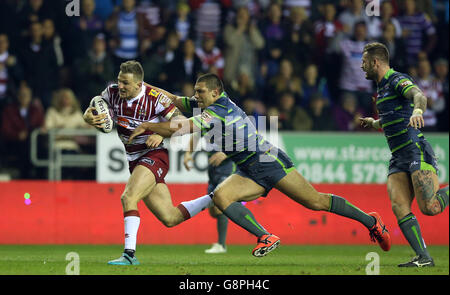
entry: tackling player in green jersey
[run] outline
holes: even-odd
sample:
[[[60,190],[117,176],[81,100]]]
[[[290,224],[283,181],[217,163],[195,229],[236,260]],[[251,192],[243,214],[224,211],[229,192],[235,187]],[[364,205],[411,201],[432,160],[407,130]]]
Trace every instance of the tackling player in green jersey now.
[[[426,215],[433,216],[442,212],[448,206],[449,200],[448,186],[439,189],[437,162],[433,150],[419,129],[425,126],[422,114],[426,111],[427,101],[426,97],[410,76],[397,72],[389,66],[389,51],[384,44],[374,42],[366,45],[363,52],[362,67],[367,79],[377,82],[377,92],[376,105],[379,115],[379,120],[369,117],[360,119],[363,126],[377,129],[382,128],[392,154],[390,162],[387,183],[387,187],[393,211],[403,234],[417,255],[411,261],[397,265],[401,267],[413,267],[434,266],[434,262],[425,245],[417,219],[411,211],[411,204],[415,196],[421,212]]]
[[[222,151],[238,166],[239,172],[232,174],[217,187],[212,195],[213,202],[229,219],[257,237],[257,246],[253,249],[252,254],[257,257],[261,257],[277,248],[280,243],[280,238],[270,233],[262,226],[257,221],[249,209],[242,205],[240,201],[249,202],[261,196],[266,196],[271,189],[275,188],[296,202],[311,210],[331,212],[358,221],[366,227],[372,240],[378,242],[384,251],[389,251],[391,243],[389,234],[379,215],[375,212],[369,213],[364,212],[343,198],[332,194],[317,192],[314,188],[295,168],[292,162],[286,153],[263,138],[257,131],[254,125],[240,108],[234,104],[224,91],[222,82],[215,74],[205,74],[197,79],[194,89],[195,97],[191,100],[165,93],[182,112],[190,104],[194,103],[203,111],[189,119],[183,119],[176,122],[150,123],[142,123],[129,138],[130,143],[136,136],[150,130],[165,137],[178,136],[199,131],[205,136],[210,138],[216,147],[215,151]]]

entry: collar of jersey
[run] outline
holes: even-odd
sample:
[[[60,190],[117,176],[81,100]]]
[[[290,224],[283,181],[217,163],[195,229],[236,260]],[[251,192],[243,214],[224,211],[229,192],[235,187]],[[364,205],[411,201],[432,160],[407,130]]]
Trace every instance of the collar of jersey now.
[[[144,84],[142,84],[140,93],[135,97],[129,100],[127,100],[128,103],[132,103],[133,102],[137,99],[141,97],[145,94],[145,88]]]
[[[396,71],[392,68],[390,68],[386,73],[384,76],[384,79],[388,80],[387,79]]]

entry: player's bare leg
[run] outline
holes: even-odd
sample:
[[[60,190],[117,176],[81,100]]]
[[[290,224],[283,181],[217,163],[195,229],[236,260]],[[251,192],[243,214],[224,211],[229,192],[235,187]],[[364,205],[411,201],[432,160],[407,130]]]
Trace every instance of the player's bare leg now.
[[[167,227],[172,227],[184,221],[185,219],[182,213],[178,208],[173,205],[171,197],[170,192],[166,184],[162,183],[158,183],[149,195],[143,199],[144,202],[147,207],[155,216],[162,223]]]
[[[372,240],[378,242],[384,251],[389,251],[391,243],[389,235],[377,212],[372,212],[367,214],[343,198],[332,194],[317,192],[313,186],[296,170],[294,169],[279,181],[275,186],[280,191],[296,202],[311,210],[324,211],[328,211],[358,221],[368,228]]]
[[[448,204],[448,186],[440,190],[438,177],[434,171],[428,170],[416,170],[411,175],[411,179],[415,194],[417,202],[422,213],[429,216],[433,216],[438,214],[444,211]]]
[[[410,261],[406,263],[399,264],[400,267],[411,266],[418,266],[417,263],[425,265],[434,265],[425,245],[424,241],[422,237],[420,227],[416,217],[411,211],[411,205],[414,198],[414,189],[409,175],[405,172],[398,172],[400,173],[395,173],[388,176],[387,185],[388,193],[391,201],[391,205],[393,212],[397,219],[400,228],[404,236],[414,251],[416,252],[417,256]]]
[[[108,264],[117,265],[135,265],[139,264],[134,254],[136,250],[136,244],[137,234],[140,223],[140,217],[137,204],[152,191],[156,183],[155,177],[149,169],[143,166],[139,165],[134,168],[134,169],[127,183],[121,198],[124,216],[125,247],[122,257],[108,262]]]

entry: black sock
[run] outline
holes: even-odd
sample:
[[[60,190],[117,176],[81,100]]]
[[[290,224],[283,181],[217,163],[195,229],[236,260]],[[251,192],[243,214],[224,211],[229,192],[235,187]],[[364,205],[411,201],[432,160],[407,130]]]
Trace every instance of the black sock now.
[[[414,214],[410,213],[398,221],[399,226],[403,234],[414,251],[418,255],[426,257],[431,257],[427,250],[425,243],[422,237],[420,227],[418,222]]]
[[[134,257],[135,250],[130,249],[126,249],[125,248],[124,253],[131,257]]]
[[[362,211],[358,208],[343,198],[335,195],[331,195],[330,200],[330,212],[346,217],[356,220],[360,222],[365,226],[370,229],[376,222],[375,218]]]

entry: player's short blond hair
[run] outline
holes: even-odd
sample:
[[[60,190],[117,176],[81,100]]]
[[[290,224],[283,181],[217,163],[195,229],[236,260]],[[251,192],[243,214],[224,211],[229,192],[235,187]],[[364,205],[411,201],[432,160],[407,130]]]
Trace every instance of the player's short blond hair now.
[[[143,81],[144,77],[144,71],[142,65],[138,62],[134,60],[128,60],[130,61],[123,62],[120,66],[120,70],[123,74],[132,73],[135,80],[136,81]]]
[[[390,59],[389,55],[389,51],[387,47],[383,44],[378,42],[373,42],[365,45],[363,52],[366,52],[369,56],[371,58],[375,57],[383,62],[384,62],[389,65],[389,59]]]

